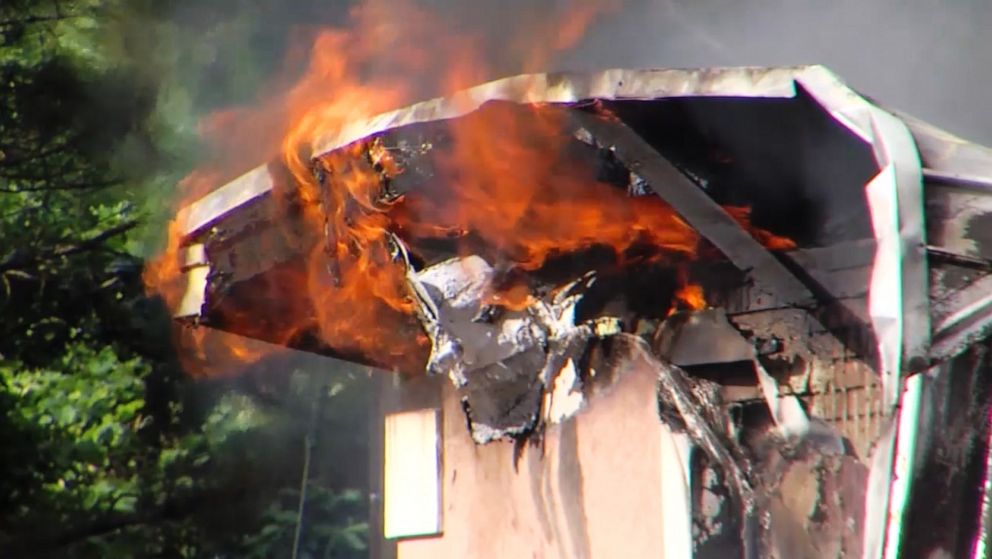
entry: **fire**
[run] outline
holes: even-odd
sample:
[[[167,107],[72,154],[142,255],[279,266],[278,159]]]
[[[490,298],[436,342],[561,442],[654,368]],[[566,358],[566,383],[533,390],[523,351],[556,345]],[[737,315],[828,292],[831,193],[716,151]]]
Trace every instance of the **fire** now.
[[[486,306],[496,306],[512,310],[520,311],[525,309],[534,303],[535,299],[526,285],[518,283],[497,291],[490,293],[483,299],[482,304]]]
[[[456,185],[433,185],[432,190],[401,208],[396,217],[397,226],[412,237],[429,236],[439,223],[446,230],[468,230],[502,253],[523,270],[538,270],[553,256],[571,253],[597,245],[611,246],[619,258],[636,243],[662,248],[666,253],[693,257],[699,235],[658,197],[630,198],[624,190],[597,180],[593,167],[577,165],[564,151],[576,140],[566,133],[561,112],[539,107],[496,107],[483,109],[450,124],[452,149],[436,158],[438,176],[456,177]],[[432,228],[423,231],[419,224],[432,224]]]
[[[702,286],[698,284],[687,284],[678,289],[674,295],[675,299],[691,310],[699,310],[706,307],[706,302]]]
[[[409,84],[417,74],[433,76],[451,92],[481,81],[487,73],[485,59],[478,50],[477,36],[446,34],[444,22],[412,4],[369,2],[353,12],[353,31],[329,31],[321,33],[315,42],[310,70],[287,97],[288,127],[281,144],[282,158],[297,182],[302,200],[309,203],[307,217],[311,227],[324,232],[324,242],[311,253],[306,286],[315,309],[320,338],[340,349],[379,356],[387,363],[403,358],[422,359],[427,340],[422,336],[411,340],[394,334],[411,326],[413,307],[406,285],[403,267],[396,263],[389,241],[393,231],[417,227],[403,218],[412,214],[378,200],[382,176],[369,162],[374,159],[387,175],[402,172],[376,147],[361,141],[311,163],[314,142],[350,123],[414,101]],[[560,23],[562,31],[551,46],[533,44],[529,35],[514,42],[524,55],[523,66],[545,60],[555,52],[572,47],[601,8],[601,2],[585,0]],[[489,212],[466,219],[419,219],[435,231],[476,230],[497,246],[507,244],[499,239],[513,231],[479,229],[483,223],[493,221]],[[535,253],[530,264],[537,267],[553,247],[534,238],[518,245]],[[456,141],[455,159],[470,164],[473,131],[466,130],[466,141]],[[460,200],[459,206],[480,202],[486,188],[477,188]],[[484,162],[477,167],[480,176],[497,171]],[[493,203],[505,216],[507,196]],[[516,296],[502,299],[515,305]],[[556,250],[572,250],[567,243]]]
[[[196,172],[185,184],[182,206],[202,196],[205,182],[215,186],[241,165],[277,157],[293,177],[287,191],[278,192],[272,221],[278,223],[290,206],[301,210],[305,227],[318,240],[310,250],[305,270],[287,272],[277,280],[306,294],[313,308],[290,308],[276,321],[251,324],[250,313],[228,308],[219,321],[240,325],[240,331],[288,344],[307,332],[339,351],[352,352],[410,371],[424,361],[427,339],[396,334],[418,328],[402,265],[393,239],[400,238],[415,250],[419,240],[455,239],[465,253],[481,242],[509,267],[534,272],[555,258],[596,246],[611,248],[619,265],[637,257],[674,265],[697,258],[700,236],[658,196],[630,197],[622,188],[602,182],[591,167],[574,164],[576,143],[559,110],[543,106],[488,107],[449,123],[449,144],[431,153],[439,180],[422,191],[389,201],[381,198],[382,182],[405,172],[380,142],[363,140],[315,159],[315,143],[354,122],[409,104],[427,95],[422,83],[441,83],[445,92],[467,87],[491,76],[478,36],[448,32],[449,23],[412,3],[371,0],[354,8],[348,29],[326,29],[315,33],[307,71],[287,92],[254,109],[234,109],[210,119],[207,131],[224,138],[216,168]],[[523,33],[506,38],[506,50],[517,55],[519,70],[544,70],[555,54],[575,46],[596,17],[618,6],[611,0],[580,0],[552,20],[528,22]],[[173,223],[166,252],[148,267],[145,283],[174,307],[185,286],[178,261],[184,232]],[[534,300],[527,286],[516,283],[492,294],[487,303],[520,309]],[[734,217],[752,230],[759,241],[773,249],[791,248],[790,241],[750,227],[748,209],[728,208]],[[704,308],[703,288],[685,281],[674,297],[688,308]],[[232,360],[255,361],[268,351],[227,343]],[[217,345],[206,331],[192,336],[195,353]],[[650,247],[648,256],[633,249]]]
[[[796,243],[791,239],[776,235],[764,229],[756,228],[751,225],[750,208],[744,207],[725,206],[724,209],[736,220],[743,226],[750,231],[753,237],[766,247],[772,250],[791,250],[796,248]]]

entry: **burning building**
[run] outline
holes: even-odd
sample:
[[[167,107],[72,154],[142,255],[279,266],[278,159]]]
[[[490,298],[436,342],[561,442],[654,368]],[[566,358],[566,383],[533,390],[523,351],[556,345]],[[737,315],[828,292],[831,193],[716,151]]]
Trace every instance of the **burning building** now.
[[[309,154],[269,161],[187,205],[176,218],[177,319],[301,350],[351,360],[384,371],[379,394],[373,529],[378,557],[984,557],[989,518],[989,329],[992,317],[992,152],[863,98],[821,66],[684,70],[614,70],[585,74],[530,74],[507,78],[330,129],[308,138]]]

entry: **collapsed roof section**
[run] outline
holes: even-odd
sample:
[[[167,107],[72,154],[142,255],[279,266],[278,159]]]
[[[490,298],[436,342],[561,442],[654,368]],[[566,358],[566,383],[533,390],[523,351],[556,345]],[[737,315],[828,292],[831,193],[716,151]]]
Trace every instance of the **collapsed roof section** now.
[[[399,263],[411,309],[370,338],[391,338],[371,347],[300,328],[299,318],[335,311],[297,283],[330,235],[306,226],[294,203],[279,205],[290,181],[279,161],[260,166],[182,210],[178,218],[186,237],[187,290],[177,315],[244,335],[396,369],[445,373],[462,389],[471,432],[478,442],[532,432],[543,422],[559,421],[583,405],[570,395],[590,391],[597,349],[633,334],[650,346],[643,358],[658,363],[663,418],[685,429],[720,471],[749,518],[753,489],[747,457],[718,425],[734,406],[746,415],[748,402],[763,401],[780,435],[824,435],[823,452],[840,438],[871,471],[863,529],[865,557],[888,557],[913,504],[910,493],[917,440],[934,428],[913,415],[922,401],[939,399],[939,383],[923,383],[921,372],[936,376],[987,334],[992,318],[992,236],[986,223],[992,213],[992,153],[904,115],[884,109],[855,93],[822,66],[685,70],[612,70],[590,74],[531,74],[504,79],[354,123],[311,144],[322,187],[365,167],[383,176],[383,190],[373,204],[403,201],[407,228],[393,222],[382,258]],[[599,265],[594,247],[585,246],[579,256],[524,266],[529,296],[524,304],[488,305],[493,286],[509,281],[514,266],[485,238],[464,249],[473,232],[443,222],[451,209],[436,201],[458,195],[470,170],[447,167],[452,137],[462,124],[482,119],[494,137],[515,124],[550,116],[568,140],[548,164],[557,174],[587,173],[620,189],[632,207],[616,215],[672,211],[686,226],[683,237],[702,240],[698,253],[680,261],[677,249],[651,253],[643,266],[616,271]],[[671,277],[687,269],[706,293],[708,309],[691,311],[672,303],[680,287]],[[328,291],[336,287],[343,273],[332,256],[318,263]],[[423,353],[399,342],[426,333]],[[621,251],[623,260],[639,255],[639,239]],[[432,235],[411,233],[425,224],[443,232]],[[327,161],[340,153],[350,158],[343,167]],[[733,212],[739,206],[751,208],[746,220]],[[705,396],[715,380],[719,397]],[[771,243],[782,236],[795,244]],[[564,210],[561,220],[578,218]]]

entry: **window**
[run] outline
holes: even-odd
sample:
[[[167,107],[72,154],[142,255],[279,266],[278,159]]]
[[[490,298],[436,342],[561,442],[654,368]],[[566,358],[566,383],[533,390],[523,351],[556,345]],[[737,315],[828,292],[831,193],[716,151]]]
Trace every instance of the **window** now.
[[[384,537],[397,538],[439,534],[441,530],[441,453],[439,427],[439,411],[435,409],[424,409],[386,415],[384,442]]]

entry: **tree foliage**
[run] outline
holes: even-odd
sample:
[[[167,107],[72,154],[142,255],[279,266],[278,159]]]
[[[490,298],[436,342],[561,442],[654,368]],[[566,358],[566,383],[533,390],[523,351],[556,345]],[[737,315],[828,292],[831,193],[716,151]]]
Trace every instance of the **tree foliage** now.
[[[4,7],[0,16],[0,306],[6,319],[0,325],[0,355],[42,365],[51,357],[50,347],[65,344],[75,333],[105,340],[115,302],[123,297],[121,277],[138,264],[124,249],[124,234],[138,223],[131,201],[123,194],[124,178],[112,168],[113,159],[109,157],[137,126],[151,106],[138,85],[115,69],[102,67],[83,57],[87,51],[68,40],[67,29],[87,29],[98,16],[95,4],[16,0]]]
[[[0,516],[0,547],[17,556],[99,557],[126,556],[169,557],[239,556],[284,557],[292,547],[299,501],[298,490],[302,440],[313,437],[309,418],[285,410],[305,408],[316,377],[300,370],[288,376],[299,381],[281,405],[264,408],[245,394],[224,390],[193,428],[150,429],[156,419],[146,414],[144,382],[150,370],[140,357],[122,361],[109,347],[99,351],[74,342],[51,368],[30,370],[7,363],[0,366],[0,463],[5,464],[0,491],[8,500]],[[365,550],[365,496],[355,489],[332,490],[317,476],[308,482],[307,515],[301,548],[313,557],[348,557]],[[332,431],[319,439],[322,451],[333,458],[348,457],[357,442]],[[329,408],[317,418],[320,424],[341,424],[359,410],[346,406]],[[334,385],[355,405],[365,400],[345,378]],[[273,467],[272,452],[281,456],[278,464],[289,468]],[[352,425],[351,436],[363,437]]]
[[[360,557],[365,550],[364,376],[354,371],[328,376],[325,366],[287,362],[262,364],[234,381],[195,383],[185,378],[170,342],[170,321],[161,304],[144,292],[140,279],[143,261],[164,227],[173,184],[205,155],[194,131],[201,113],[231,101],[248,102],[280,55],[279,37],[265,26],[265,13],[279,3],[217,2],[204,9],[191,0],[3,0],[0,4],[0,548],[2,557],[286,557],[295,541],[305,440],[318,443],[311,478],[303,481],[307,491],[300,548],[308,557]],[[251,49],[256,58],[229,56],[239,48]]]

